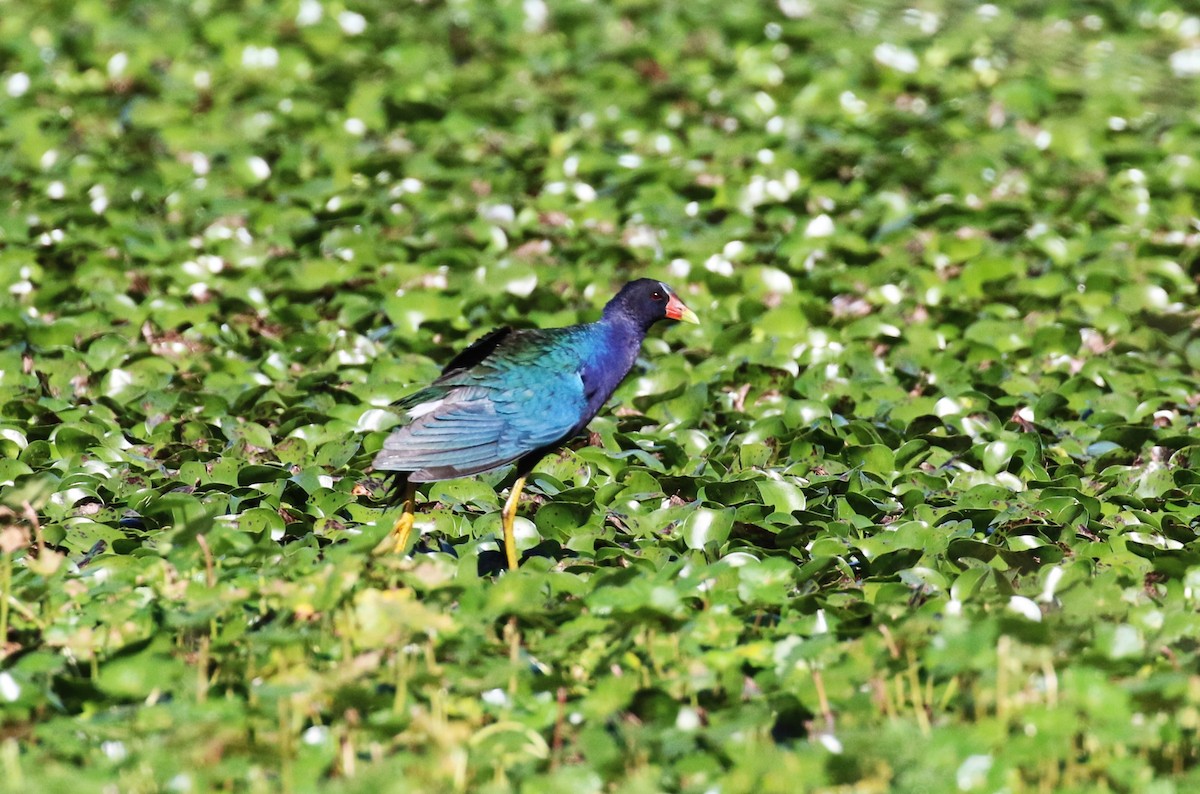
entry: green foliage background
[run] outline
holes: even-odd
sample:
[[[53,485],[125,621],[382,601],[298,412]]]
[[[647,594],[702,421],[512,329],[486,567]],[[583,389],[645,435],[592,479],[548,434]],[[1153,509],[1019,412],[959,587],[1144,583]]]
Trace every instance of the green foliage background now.
[[[1161,2],[895,3],[470,0],[245,3],[0,1],[0,550],[0,787],[13,791],[977,792],[1196,791],[1200,556],[1196,282],[1200,21]],[[422,494],[425,547],[410,559],[370,553],[396,518],[368,464],[395,418],[385,409],[492,325],[559,325],[590,319],[622,280],[646,273],[672,282],[704,323],[659,330],[590,438],[540,465],[520,526],[525,567],[495,578],[500,475],[432,485]]]

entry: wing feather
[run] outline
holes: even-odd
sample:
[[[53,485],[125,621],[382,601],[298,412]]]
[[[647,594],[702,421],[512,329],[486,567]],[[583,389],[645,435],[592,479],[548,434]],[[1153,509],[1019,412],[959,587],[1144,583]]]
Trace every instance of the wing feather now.
[[[441,373],[443,377],[452,375],[458,372],[467,370],[483,362],[496,351],[513,332],[512,327],[504,326],[494,329],[481,337],[459,353],[446,364]]]
[[[407,411],[409,422],[389,435],[374,462],[375,469],[408,472],[410,481],[421,482],[464,476],[497,468],[539,449],[558,443],[575,431],[585,413],[586,402],[582,379],[575,369],[539,367],[514,377],[512,371],[473,376],[472,371],[450,370],[432,386],[405,399],[401,404]]]

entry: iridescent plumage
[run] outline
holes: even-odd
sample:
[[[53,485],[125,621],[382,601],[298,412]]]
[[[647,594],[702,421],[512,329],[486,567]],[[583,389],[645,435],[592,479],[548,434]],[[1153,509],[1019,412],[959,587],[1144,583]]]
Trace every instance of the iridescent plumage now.
[[[434,383],[399,402],[406,422],[389,436],[374,461],[375,469],[399,472],[406,485],[406,511],[396,526],[402,549],[411,528],[411,487],[408,483],[436,481],[475,474],[516,462],[518,478],[505,510],[505,542],[510,567],[517,567],[511,526],[524,478],[544,455],[584,429],[631,369],[647,331],[657,320],[669,318],[697,323],[696,316],[661,282],[643,279],[628,283],[606,306],[600,321],[550,330],[498,329],[487,334],[449,362]]]

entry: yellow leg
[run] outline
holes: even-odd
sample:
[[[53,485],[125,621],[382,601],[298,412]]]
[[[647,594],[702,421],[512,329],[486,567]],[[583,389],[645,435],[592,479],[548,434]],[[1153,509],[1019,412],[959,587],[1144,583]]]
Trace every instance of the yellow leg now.
[[[392,532],[396,537],[396,543],[393,550],[398,553],[403,553],[407,546],[414,523],[415,487],[412,483],[406,483],[403,504],[403,512],[394,524]]]
[[[509,496],[502,511],[502,521],[505,551],[507,558],[509,570],[516,570],[518,566],[518,558],[513,527],[515,520],[520,496],[525,483],[525,477],[523,476],[517,479],[513,485]]]

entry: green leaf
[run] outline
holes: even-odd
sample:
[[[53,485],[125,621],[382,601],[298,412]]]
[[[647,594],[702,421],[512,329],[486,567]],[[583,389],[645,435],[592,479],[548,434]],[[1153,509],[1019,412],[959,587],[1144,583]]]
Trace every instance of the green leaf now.
[[[702,549],[712,542],[718,546],[728,540],[733,521],[732,511],[726,510],[717,510],[706,508],[695,508],[684,520],[680,533],[689,549]]]
[[[800,487],[788,482],[776,480],[761,480],[757,483],[763,502],[774,508],[777,512],[786,513],[805,509],[807,502],[806,497]]]

